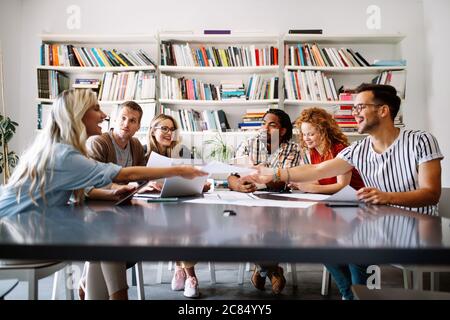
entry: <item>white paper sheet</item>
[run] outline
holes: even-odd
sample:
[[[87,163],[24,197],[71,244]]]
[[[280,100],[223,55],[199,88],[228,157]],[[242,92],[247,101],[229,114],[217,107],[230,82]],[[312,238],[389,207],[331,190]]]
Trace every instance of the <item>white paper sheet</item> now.
[[[147,163],[147,167],[168,167],[172,166],[172,159],[161,155],[155,152],[151,152]]]
[[[358,202],[357,194],[355,189],[348,185],[342,189],[338,192],[332,195],[327,199],[325,200],[330,201],[341,201]]]
[[[184,201],[189,203],[208,204],[221,204],[230,205],[247,206],[251,207],[255,206],[260,207],[270,207],[293,208],[307,208],[315,204],[314,202],[290,201],[260,199],[255,196],[251,194],[229,191],[221,191],[208,194],[204,194],[204,198],[193,199]]]
[[[330,195],[318,194],[312,194],[308,193],[298,192],[293,191],[292,193],[284,193],[276,194],[277,196],[284,197],[300,199],[305,200],[322,201],[327,199],[330,198]]]
[[[249,168],[230,165],[217,161],[213,161],[202,167],[202,170],[211,174],[228,174],[237,173],[241,175],[249,175],[257,172],[255,171],[257,170]]]

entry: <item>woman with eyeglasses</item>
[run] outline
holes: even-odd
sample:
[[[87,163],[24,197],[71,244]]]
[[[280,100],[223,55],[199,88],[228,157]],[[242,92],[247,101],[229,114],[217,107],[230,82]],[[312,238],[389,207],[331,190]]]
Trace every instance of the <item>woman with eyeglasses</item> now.
[[[151,121],[148,136],[148,144],[146,157],[149,158],[152,152],[168,157],[180,158],[181,157],[186,157],[187,148],[186,148],[180,144],[178,133],[179,126],[174,118],[164,114],[160,114]],[[177,261],[173,277],[171,283],[172,290],[177,291],[184,290],[184,296],[191,298],[195,298],[199,296],[199,290],[198,281],[195,272],[195,266],[196,262],[188,261]],[[156,181],[151,181],[150,186],[154,189],[160,191],[162,187],[160,183]],[[205,185],[204,192],[209,190],[209,183]]]
[[[342,132],[330,113],[323,109],[319,108],[311,108],[303,110],[296,120],[295,125],[300,131],[301,136],[299,140],[302,148],[302,159],[304,164],[317,164],[335,158],[337,154],[349,145],[347,137]],[[306,192],[312,193],[333,194],[339,191],[346,186],[349,185],[357,190],[365,186],[357,170],[353,169],[345,174],[334,177],[325,178],[315,182],[293,182],[288,185],[293,189],[297,189]]]

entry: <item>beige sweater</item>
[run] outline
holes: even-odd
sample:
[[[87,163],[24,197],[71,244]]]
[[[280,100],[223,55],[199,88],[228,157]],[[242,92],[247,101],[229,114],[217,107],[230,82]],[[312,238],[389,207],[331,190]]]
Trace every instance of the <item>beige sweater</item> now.
[[[109,163],[117,163],[116,153],[113,144],[112,139],[108,133],[104,133],[101,135],[90,138],[87,142],[88,155],[92,158],[100,162]],[[146,164],[144,158],[144,150],[140,142],[137,138],[132,138],[130,142],[130,147],[132,158],[132,166],[145,166]]]

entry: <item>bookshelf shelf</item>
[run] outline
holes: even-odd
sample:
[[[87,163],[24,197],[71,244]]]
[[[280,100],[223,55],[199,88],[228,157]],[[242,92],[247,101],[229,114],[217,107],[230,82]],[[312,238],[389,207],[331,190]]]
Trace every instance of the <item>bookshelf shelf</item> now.
[[[156,39],[154,34],[126,34],[122,35],[82,34],[41,34],[39,36],[42,41],[48,43],[59,43],[82,44],[91,44],[95,43],[110,44],[122,43],[135,44],[141,44],[156,43]]]
[[[119,100],[115,101],[98,101],[100,105],[115,105],[124,103],[126,101],[131,101],[129,100]],[[154,103],[157,101],[154,99],[147,99],[143,100],[130,100],[140,104]],[[39,103],[44,103],[51,104],[56,100],[52,99],[46,99],[38,98],[35,100]]]
[[[366,67],[329,67],[307,66],[285,66],[284,70],[294,71],[299,70],[304,71],[308,70],[315,71],[322,71],[332,73],[343,73],[364,74],[377,74],[383,71],[397,71],[406,70],[407,66],[388,66]]]
[[[231,43],[238,44],[246,44],[277,43],[279,40],[279,36],[275,34],[257,33],[248,33],[224,35],[214,35],[192,34],[165,34],[161,33],[158,38],[162,41],[185,42],[201,44],[202,43],[218,43],[227,44]]]
[[[246,67],[195,67],[173,66],[160,66],[159,69],[161,72],[168,73],[196,74],[238,74],[267,73],[279,73],[279,66],[268,66]]]
[[[74,67],[52,66],[38,66],[37,69],[46,70],[53,70],[72,74],[93,73],[116,72],[140,71],[154,71],[157,69],[153,66],[141,66],[119,67],[78,67],[72,66]]]
[[[406,36],[402,34],[372,34],[366,35],[358,34],[336,35],[322,35],[318,34],[316,35],[306,34],[288,34],[283,37],[283,42],[319,42],[323,44],[397,44],[401,42]]]
[[[159,102],[164,105],[177,105],[200,106],[247,106],[262,105],[275,104],[279,102],[279,99],[252,100],[218,100],[180,100],[164,99],[160,99]]]
[[[195,136],[213,136],[217,135],[230,136],[240,136],[244,135],[247,136],[251,136],[255,134],[255,132],[251,131],[231,131],[227,132],[209,131],[182,131],[181,130],[180,135],[188,136],[186,135]]]
[[[303,106],[301,105],[307,106],[311,106],[315,105],[320,106],[325,106],[346,105],[353,105],[353,101],[321,101],[303,100],[299,100],[285,99],[284,101],[284,105],[289,106],[298,105]]]

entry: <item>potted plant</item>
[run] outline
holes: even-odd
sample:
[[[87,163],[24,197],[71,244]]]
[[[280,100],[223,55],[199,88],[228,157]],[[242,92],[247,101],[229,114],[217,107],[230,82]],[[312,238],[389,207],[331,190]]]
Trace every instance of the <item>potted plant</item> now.
[[[0,116],[0,169],[0,173],[3,173],[3,181],[5,185],[10,175],[10,170],[16,166],[18,161],[18,155],[13,151],[9,151],[8,144],[12,138],[16,131],[17,123],[13,121],[8,117]]]
[[[223,162],[228,162],[232,158],[233,154],[233,149],[231,146],[227,145],[223,137],[219,132],[211,139],[207,140],[203,143],[206,148],[204,155],[206,153],[205,160],[215,160]]]

